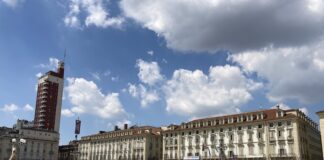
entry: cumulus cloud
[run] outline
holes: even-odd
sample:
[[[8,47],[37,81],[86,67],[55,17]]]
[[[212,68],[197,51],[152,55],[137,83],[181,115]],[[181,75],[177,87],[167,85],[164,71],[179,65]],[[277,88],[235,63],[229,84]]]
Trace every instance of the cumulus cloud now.
[[[3,0],[1,1],[10,7],[15,8],[18,4],[22,2],[24,0]]]
[[[132,84],[128,84],[128,91],[132,97],[136,97],[136,98],[140,99],[141,105],[143,107],[145,107],[151,104],[160,100],[159,96],[157,91],[153,89],[150,90],[145,87],[144,85],[140,84],[136,86],[137,85]]]
[[[155,55],[154,54],[154,51],[150,50],[151,51],[147,51],[147,54],[151,56]]]
[[[24,111],[33,111],[34,110],[32,106],[30,104],[26,104],[23,108]]]
[[[110,17],[108,10],[104,7],[106,2],[102,0],[70,0],[69,13],[65,16],[64,21],[65,25],[66,25],[70,27],[77,27],[77,28],[81,27],[80,16],[81,18],[80,14],[84,12],[86,16],[84,22],[85,26],[89,26],[93,25],[93,26],[105,28],[110,27],[120,27],[122,24],[124,20],[122,17]]]
[[[42,73],[40,72],[35,75],[38,79],[39,78],[42,76]]]
[[[88,81],[82,78],[67,78],[68,82],[68,86],[66,88],[66,92],[70,102],[74,106],[70,110],[74,113],[78,114],[82,114],[86,113],[91,114],[107,119],[118,119],[127,116],[127,114],[122,105],[119,99],[119,93],[111,93],[105,94],[101,92],[101,91],[93,81]]]
[[[267,82],[266,86],[268,90],[267,96],[271,101],[279,102],[292,99],[304,103],[312,103],[323,102],[324,90],[324,48],[324,40],[311,45],[298,47],[284,47],[280,48],[268,47],[261,50],[241,52],[240,54],[232,55],[230,59],[242,66],[246,72],[255,73]]]
[[[191,70],[179,69],[174,72],[172,78],[165,83],[164,87],[165,99],[167,104],[166,111],[180,115],[187,115],[199,117],[201,116],[239,112],[239,107],[245,103],[252,99],[250,92],[262,86],[262,84],[253,81],[245,77],[238,67],[226,65],[227,66],[220,66],[210,67],[208,75],[204,74],[201,70],[189,71]]]
[[[3,108],[2,109],[3,111],[8,112],[13,112],[19,109],[19,107],[15,104],[5,104]]]
[[[194,51],[199,52],[203,51],[214,52],[221,49],[226,49],[234,51],[240,51],[252,49],[260,49],[270,44],[281,47],[288,46],[297,46],[311,42],[316,41],[323,36],[324,18],[324,2],[320,0],[264,0],[260,1],[250,0],[210,0],[206,1],[196,0],[161,0],[121,0],[120,5],[124,15],[138,23],[144,27],[155,32],[159,36],[165,38],[168,47],[182,51]]]
[[[58,68],[58,66],[59,60],[56,58],[50,57],[49,60],[49,62],[45,64],[41,64],[37,65],[37,67],[42,68],[53,70],[56,70],[54,69]],[[39,73],[35,76],[38,76],[42,73]]]
[[[153,85],[162,80],[164,79],[160,73],[160,68],[157,62],[147,62],[141,59],[140,58],[137,62],[136,66],[139,70],[138,76],[141,82],[142,82],[149,85]]]
[[[68,117],[73,117],[75,115],[74,111],[73,113],[70,109],[63,109],[62,111],[62,115]]]

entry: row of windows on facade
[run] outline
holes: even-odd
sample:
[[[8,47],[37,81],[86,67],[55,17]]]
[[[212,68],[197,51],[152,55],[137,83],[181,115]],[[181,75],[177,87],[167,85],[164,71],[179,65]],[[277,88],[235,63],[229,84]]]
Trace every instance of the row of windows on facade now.
[[[277,132],[277,137],[278,139],[283,138],[284,131],[280,130],[276,130],[278,131],[270,131],[270,138],[275,138],[275,132]],[[165,145],[170,145],[175,144],[176,146],[178,141],[177,139],[173,139],[169,138],[171,139],[167,139],[163,142],[165,142]],[[263,132],[259,132],[256,134],[256,138],[260,140],[263,140],[264,133]],[[215,142],[216,140],[216,135],[212,134],[211,136],[210,134],[210,142]],[[195,144],[200,143],[200,139],[202,139],[198,134],[195,138]],[[241,135],[237,135],[238,139],[239,142],[243,142],[243,135],[239,134]],[[229,134],[228,137],[229,137],[229,141],[233,141],[234,139],[234,134]],[[252,141],[253,137],[253,133],[249,133],[249,136],[248,141]],[[288,130],[288,138],[292,138],[292,130]],[[185,137],[183,137],[180,142],[181,142],[182,145],[185,141]],[[204,142],[206,145],[208,137],[204,138],[203,137],[204,141]],[[188,137],[189,141],[189,145],[192,141],[192,137]],[[222,141],[223,141],[223,137],[221,136],[219,136],[219,140]]]
[[[139,141],[144,140],[144,137],[135,137],[133,138],[122,138],[109,140],[105,140],[105,141],[110,142],[117,142],[132,141]],[[101,136],[99,137],[94,138],[96,139],[100,139],[109,138],[111,137]],[[93,142],[89,142],[94,144],[98,143],[101,143],[102,141],[97,141]]]
[[[127,157],[125,154],[123,157],[122,155],[118,156],[117,154],[117,156],[103,155],[94,155],[89,157],[94,160],[96,160],[105,159],[110,160],[118,158],[119,159],[127,159]],[[128,157],[132,157],[132,159],[141,160],[145,159],[144,158],[144,156],[142,155],[130,155],[132,156],[128,156]],[[81,157],[81,159],[88,159],[88,157]],[[113,158],[114,157],[116,158]]]
[[[291,144],[289,147],[289,154],[285,148],[285,146],[280,146],[279,149],[275,149],[277,148],[273,145],[271,146],[270,147],[270,154],[273,155],[292,155],[294,154],[293,147]],[[248,155],[252,156],[259,155],[263,156],[264,154],[264,148],[263,146],[259,146],[259,150],[257,154],[255,151],[254,146],[249,146],[248,149]],[[175,159],[179,158],[177,154],[177,152],[172,153],[172,152],[168,153],[165,153],[164,156],[166,158],[175,158]],[[219,151],[216,155],[216,153],[212,153],[212,155],[208,155],[210,154],[207,152],[202,152],[204,153],[203,157],[208,157],[212,156],[213,157],[217,157],[220,155]],[[241,156],[246,156],[245,152],[244,154],[244,149],[243,147],[239,147],[238,150],[238,155]],[[201,153],[196,151],[194,154],[192,152],[188,152],[186,155],[189,156],[194,156],[192,155],[198,156],[202,156],[199,154]],[[234,153],[233,149],[229,149],[229,151],[227,151],[229,157],[233,157],[235,153]],[[182,151],[182,154],[179,156],[181,157],[185,157],[185,151]],[[205,151],[207,150],[203,150],[201,151]]]
[[[242,130],[243,130],[245,126],[239,126],[235,128],[239,131]],[[276,124],[279,128],[280,127],[284,125],[283,122],[277,122]],[[247,125],[246,128],[249,130],[251,130],[255,127],[251,125]],[[269,127],[271,128],[275,127],[275,124],[276,123],[272,122],[270,124],[269,122]],[[228,133],[229,132],[233,131],[234,127],[230,127],[228,128],[227,128]],[[287,126],[291,126],[291,121],[287,121],[286,124]],[[263,125],[258,123],[257,128],[263,128]],[[220,127],[219,132],[224,132],[226,129],[222,128],[221,129]],[[177,136],[177,133],[173,134],[171,132],[170,137],[175,136]],[[200,131],[199,130],[195,130],[196,134],[200,134]],[[215,129],[213,129],[212,128],[211,133],[214,133],[215,131]],[[207,134],[207,130],[204,130],[203,133],[206,134]],[[189,130],[188,135],[190,135],[193,133],[190,131]],[[170,134],[165,134],[165,137],[168,137],[169,135]],[[182,132],[181,135],[185,135],[185,132]]]
[[[49,133],[41,133],[41,131],[38,135],[41,136],[43,135],[49,137],[53,135]],[[32,131],[26,131],[28,135],[32,135],[35,136],[38,134],[36,134],[37,132],[36,131],[33,133],[30,132]],[[21,131],[20,134],[24,135],[24,131]]]
[[[109,138],[113,137],[122,136],[133,135],[134,133],[137,134],[141,134],[142,132],[142,130],[137,130],[139,131],[131,131],[127,132],[125,131],[117,133],[110,133],[103,135],[97,136],[93,136],[83,137],[82,139],[86,140],[90,139],[94,139]],[[145,130],[148,132],[149,132],[149,130]]]
[[[231,123],[242,122],[258,120],[262,120],[265,118],[265,114],[263,113],[257,113],[259,114],[254,115],[256,114],[244,115],[240,115],[236,117],[224,118],[220,119],[216,119],[212,121],[211,120],[209,121],[191,122],[184,124],[181,125],[181,128],[190,128],[203,127],[215,125],[219,125]],[[279,110],[276,114],[276,117],[283,117],[284,115],[284,111]]]

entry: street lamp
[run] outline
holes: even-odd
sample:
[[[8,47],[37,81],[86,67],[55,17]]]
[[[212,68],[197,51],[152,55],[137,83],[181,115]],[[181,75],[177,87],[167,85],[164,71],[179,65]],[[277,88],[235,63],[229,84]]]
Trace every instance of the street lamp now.
[[[17,158],[16,151],[17,153],[17,147],[26,143],[26,140],[22,138],[18,139],[20,140],[18,142],[16,138],[13,138],[12,141],[12,153],[9,160],[16,160]]]
[[[219,153],[219,156],[221,160],[224,160],[226,157],[224,151],[225,150],[228,148],[224,143],[224,140],[222,139],[218,140],[220,141],[220,143],[218,147],[216,147],[216,149]]]

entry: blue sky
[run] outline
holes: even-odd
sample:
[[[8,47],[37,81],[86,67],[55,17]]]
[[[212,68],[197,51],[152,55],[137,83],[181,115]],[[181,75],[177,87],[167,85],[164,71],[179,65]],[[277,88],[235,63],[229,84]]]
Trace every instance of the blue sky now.
[[[109,130],[116,124],[120,125],[126,122],[139,125],[152,125],[157,126],[183,122],[195,118],[249,111],[268,108],[278,104],[286,108],[299,108],[305,112],[313,119],[318,121],[315,111],[323,110],[324,83],[324,38],[324,5],[322,1],[308,0],[292,0],[292,5],[288,5],[278,0],[255,2],[251,0],[240,2],[231,2],[220,0],[205,1],[204,3],[168,0],[164,1],[128,0],[72,0],[68,1],[58,0],[52,1],[0,0],[0,90],[0,126],[12,126],[17,118],[33,120],[36,93],[37,75],[54,68],[58,58],[62,59],[65,49],[67,50],[64,93],[61,122],[61,145],[74,138],[73,132],[74,122],[78,116],[82,121],[81,136],[96,133],[100,130]],[[297,15],[289,14],[293,9]]]

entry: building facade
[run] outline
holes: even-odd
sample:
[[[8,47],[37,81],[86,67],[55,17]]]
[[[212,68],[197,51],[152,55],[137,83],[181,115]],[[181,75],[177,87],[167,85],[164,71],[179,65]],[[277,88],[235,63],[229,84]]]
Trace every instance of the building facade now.
[[[79,141],[73,140],[75,141],[70,141],[68,145],[63,145],[59,146],[59,149],[58,160],[78,160],[79,156],[78,148],[79,144]]]
[[[60,124],[61,109],[62,101],[62,97],[64,81],[64,62],[59,62],[57,72],[51,71],[48,72],[39,78],[38,83],[36,103],[36,107],[35,111],[34,122],[35,127],[38,128],[52,130],[59,132]]]
[[[106,132],[102,132],[93,135],[82,137],[79,143],[79,147],[78,147],[80,155],[80,160],[137,160],[158,160],[162,158],[162,141],[160,133],[160,128],[145,126],[140,127],[134,126],[128,129],[126,124],[123,130],[118,130],[117,127],[114,131]]]
[[[308,160],[322,160],[322,151],[320,133],[317,124],[310,119],[302,112],[298,110],[283,110],[278,107],[277,109],[262,110],[258,111],[225,116],[194,120],[180,125],[171,125],[162,131],[163,139],[163,160],[178,159],[223,159],[227,158],[240,159],[281,159]]]
[[[18,139],[18,140],[22,138],[26,140],[26,144],[18,144],[16,153],[17,159],[30,160],[58,160],[58,153],[59,135],[57,132],[53,131],[37,129],[32,127],[26,127],[30,125],[30,122],[23,120],[18,120],[16,125],[12,128],[3,128],[5,127],[0,128],[0,160],[8,160],[11,155],[12,149],[12,138]]]
[[[318,112],[317,113],[318,117],[319,115],[320,121],[320,128],[321,134],[322,146],[323,158],[324,160],[324,111],[320,111]]]

